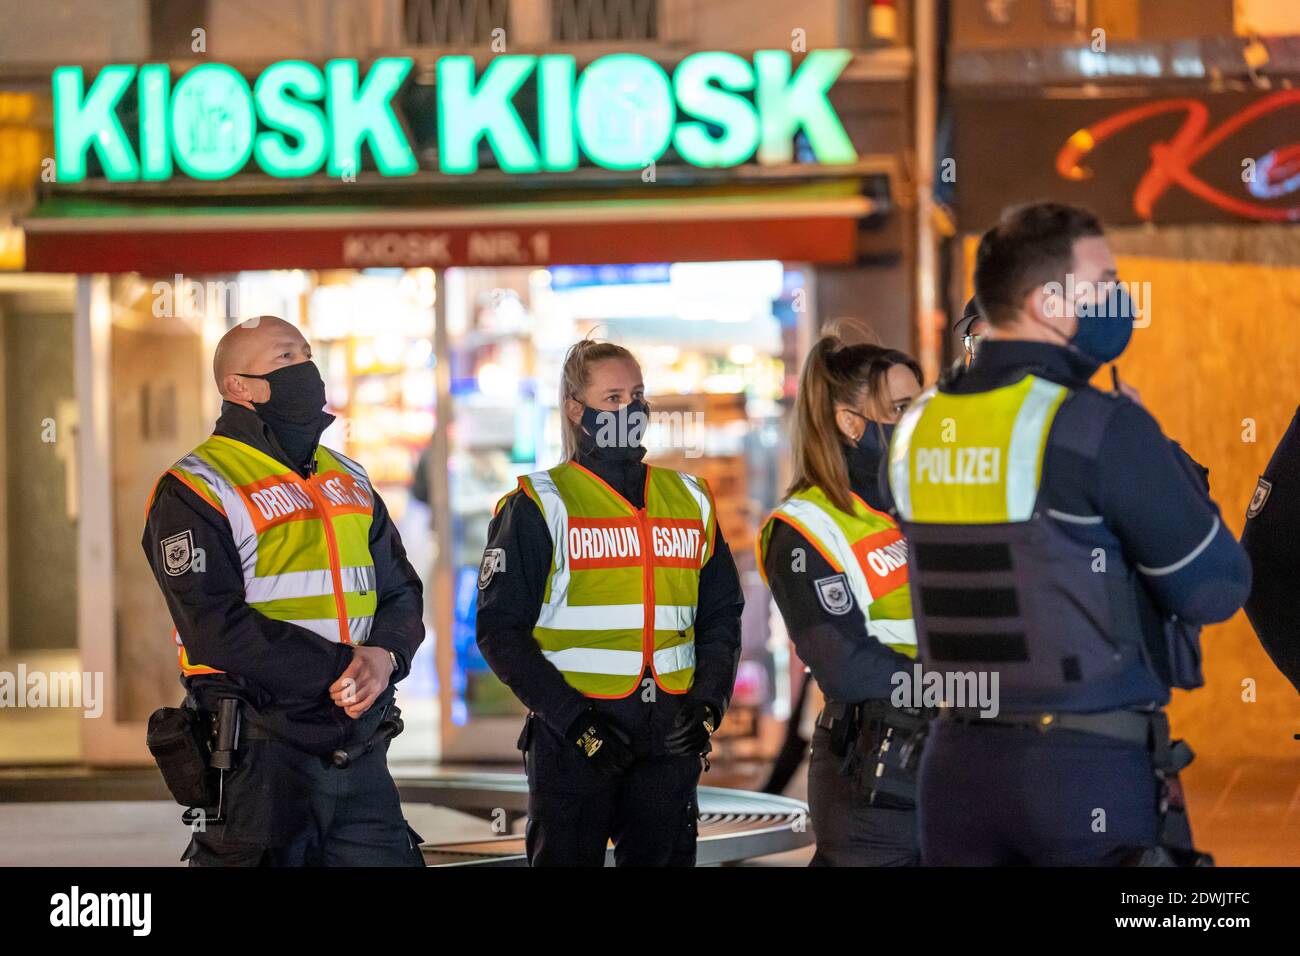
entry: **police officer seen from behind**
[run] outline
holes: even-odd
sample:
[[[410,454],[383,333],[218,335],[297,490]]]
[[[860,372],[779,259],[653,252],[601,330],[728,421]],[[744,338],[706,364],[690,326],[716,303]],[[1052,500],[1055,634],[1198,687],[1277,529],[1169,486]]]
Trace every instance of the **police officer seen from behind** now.
[[[640,367],[628,349],[584,339],[569,350],[559,391],[566,460],[552,469],[520,477],[519,486],[498,504],[480,574],[476,637],[487,663],[530,710],[519,744],[525,750],[530,798],[526,845],[531,865],[603,865],[610,838],[618,865],[695,865],[698,784],[702,761],[731,697],[739,656],[743,599],[734,562],[717,523],[712,495],[703,479],[644,464],[641,438],[649,419]]]
[[[807,663],[827,700],[814,731],[809,769],[808,796],[817,849],[812,864],[837,866],[912,865],[919,863],[915,803],[915,767],[926,716],[917,709],[903,710],[891,706],[892,674],[911,669],[917,647],[908,584],[907,549],[895,519],[881,510],[880,468],[894,422],[921,388],[920,366],[905,354],[870,344],[846,345],[831,331],[814,345],[805,362],[796,400],[793,439],[794,474],[788,498],[772,513],[759,534],[760,564],[800,659]],[[906,754],[902,765],[888,758]]]
[[[889,489],[908,543],[913,597],[923,667],[972,681],[997,679],[996,707],[946,707],[926,743],[920,771],[920,836],[924,863],[936,865],[1096,865],[1194,859],[1175,774],[1191,757],[1185,745],[1170,747],[1164,710],[1172,687],[1200,686],[1199,626],[1227,619],[1240,607],[1250,587],[1249,563],[1210,499],[1203,474],[1163,435],[1154,419],[1128,395],[1097,391],[1087,383],[1102,363],[1118,358],[1132,336],[1132,305],[1117,281],[1116,264],[1097,219],[1081,209],[1046,203],[1011,211],[980,240],[974,276],[979,305],[991,328],[968,371],[950,384],[924,392],[899,421],[889,454]],[[962,705],[953,683],[948,703]]]
[[[423,636],[422,589],[383,503],[360,464],[318,444],[333,416],[324,412],[325,388],[307,342],[292,324],[266,315],[234,327],[218,342],[213,373],[224,403],[212,435],[160,478],[148,508],[143,546],[176,627],[180,666],[201,738],[219,714],[211,760],[209,800],[197,798],[205,815],[183,856],[193,865],[423,865],[417,837],[406,824],[385,758],[387,737],[395,728],[394,685],[406,675]],[[186,762],[173,759],[178,747],[163,747],[159,760],[170,787],[177,778],[196,779]],[[189,716],[185,708],[158,712],[154,717]],[[333,756],[343,750],[351,765],[339,770]],[[158,757],[155,729],[152,719],[150,747]]]

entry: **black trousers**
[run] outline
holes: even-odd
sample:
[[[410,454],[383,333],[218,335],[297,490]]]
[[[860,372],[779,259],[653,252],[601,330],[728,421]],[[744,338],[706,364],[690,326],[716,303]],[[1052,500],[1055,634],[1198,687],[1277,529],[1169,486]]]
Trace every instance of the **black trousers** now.
[[[917,866],[920,861],[916,806],[882,794],[874,805],[870,802],[860,773],[844,771],[845,759],[831,752],[831,731],[819,726],[814,732],[809,765],[808,794],[811,826],[816,840],[816,850],[810,866]]]
[[[921,841],[925,865],[1009,866],[1115,866],[1135,848],[1152,847],[1157,843],[1159,787],[1147,748],[1077,731],[1055,729],[1048,732],[991,724],[976,725],[943,720],[934,723],[920,762]]]
[[[592,769],[574,743],[564,740],[538,718],[530,717],[520,738],[529,784],[529,815],[526,832],[526,850],[530,866],[604,866],[608,842],[613,839],[615,864],[619,866],[695,866],[698,810],[697,787],[701,769],[699,757],[646,756],[636,760],[619,778],[607,777]]]
[[[374,749],[344,770],[334,768],[328,759],[301,751],[278,739],[258,738],[241,741],[237,767],[225,775],[224,823],[213,823],[195,831],[182,857],[193,866],[423,866],[419,836],[407,825],[402,813],[397,789],[386,763],[386,747]],[[369,713],[361,721],[379,722]]]

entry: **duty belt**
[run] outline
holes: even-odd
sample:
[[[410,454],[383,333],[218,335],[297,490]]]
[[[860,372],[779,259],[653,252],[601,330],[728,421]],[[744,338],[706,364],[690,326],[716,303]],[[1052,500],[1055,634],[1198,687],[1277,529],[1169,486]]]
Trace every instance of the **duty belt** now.
[[[1157,725],[1157,736],[1164,717],[1162,712],[1147,712],[1119,710],[1096,713],[1076,713],[1042,712],[1000,714],[995,717],[983,717],[977,708],[940,708],[939,719],[979,725],[988,724],[1017,727],[1047,732],[1056,728],[1086,732],[1138,745],[1148,746],[1152,744],[1153,723]],[[1163,733],[1167,741],[1167,723],[1163,723]]]
[[[869,699],[855,703],[849,703],[827,700],[823,708],[819,713],[816,720],[816,727],[831,730],[843,726],[845,721],[849,720],[860,724],[873,717],[878,717],[895,712],[895,708],[886,700]]]
[[[933,709],[894,708],[887,699],[870,699],[854,704],[828,700],[817,720],[817,726],[830,732],[829,748],[831,753],[841,758],[840,773],[854,778],[861,786],[871,804],[876,804],[880,794],[892,800],[891,806],[914,805],[916,798],[916,773],[920,755]]]

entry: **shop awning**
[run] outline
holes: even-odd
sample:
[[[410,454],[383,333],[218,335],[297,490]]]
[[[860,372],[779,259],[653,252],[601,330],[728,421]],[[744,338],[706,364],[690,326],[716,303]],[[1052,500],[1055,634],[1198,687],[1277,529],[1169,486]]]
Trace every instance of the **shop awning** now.
[[[862,193],[860,180],[790,185],[747,186],[743,189],[683,190],[651,183],[621,193],[476,205],[464,202],[426,207],[313,207],[310,196],[294,206],[145,205],[70,197],[51,198],[25,220],[28,271],[85,273],[133,271],[153,275],[212,273],[284,268],[322,268],[510,266],[764,259],[848,264],[857,258],[860,221],[877,211],[877,203]]]

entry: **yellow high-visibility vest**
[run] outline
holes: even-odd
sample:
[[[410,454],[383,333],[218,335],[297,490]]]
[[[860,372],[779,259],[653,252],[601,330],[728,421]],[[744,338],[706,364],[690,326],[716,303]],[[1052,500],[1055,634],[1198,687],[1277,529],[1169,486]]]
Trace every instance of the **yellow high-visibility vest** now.
[[[1050,466],[1091,468],[1098,461],[1107,425],[1120,404],[1089,388],[1074,389],[1026,371],[1019,380],[980,392],[926,391],[908,408],[895,429],[889,454],[890,484],[901,528],[909,540],[920,656],[925,668],[964,679],[985,672],[997,677],[1000,707],[1007,712],[1098,712],[1114,708],[1159,706],[1168,696],[1168,680],[1159,673],[1150,649],[1166,634],[1146,633],[1138,573],[1125,556],[1123,544],[1101,514],[1074,514],[1053,509],[1042,493],[1049,442],[1069,454]],[[1067,430],[1057,435],[1054,426],[1067,402],[1072,413]]]
[[[306,480],[289,467],[248,444],[215,434],[167,471],[228,519],[241,560],[247,604],[270,618],[295,624],[335,642],[362,644],[368,638],[377,604],[375,568],[368,544],[373,511],[373,489],[365,471],[358,463],[319,445],[315,453],[316,471]],[[221,672],[188,659],[181,634],[175,635],[181,669],[187,675]]]
[[[637,509],[595,474],[573,461],[519,478],[519,488],[537,504],[547,523],[553,543],[553,556],[540,615],[532,633],[549,661],[558,668],[569,684],[590,698],[621,698],[635,692],[647,667],[659,687],[669,693],[683,694],[692,686],[695,669],[694,627],[701,570],[713,553],[716,517],[711,493],[703,479],[666,469],[648,466],[644,508]]]
[[[822,605],[832,611],[842,602],[847,613],[848,602],[843,595],[851,594],[865,620],[868,632],[883,644],[906,656],[915,657],[917,640],[913,621],[907,561],[907,545],[895,521],[888,515],[871,508],[858,495],[853,495],[854,513],[847,514],[834,505],[820,488],[814,487],[793,494],[772,513],[762,527],[757,544],[759,569],[766,582],[766,554],[776,520],[790,524],[819,551],[843,581],[817,582]]]
[[[1031,517],[1038,494],[1047,437],[1056,414],[1070,390],[1064,386],[1029,374],[1013,384],[974,394],[946,393],[933,388],[920,395],[897,425],[891,444],[888,475],[897,513],[903,522],[964,525],[1026,522]]]

